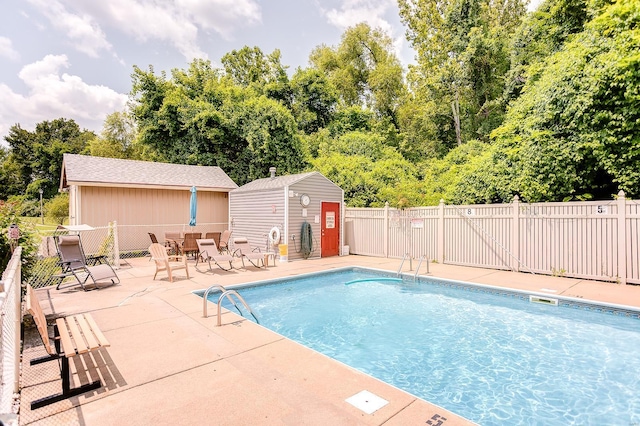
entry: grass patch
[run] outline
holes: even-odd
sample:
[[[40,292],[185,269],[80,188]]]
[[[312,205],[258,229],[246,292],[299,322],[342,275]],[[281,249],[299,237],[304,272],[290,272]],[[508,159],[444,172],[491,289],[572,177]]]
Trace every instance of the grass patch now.
[[[48,233],[55,231],[59,224],[45,217],[43,225],[41,217],[21,217],[20,220],[24,223],[28,223],[32,225],[37,232],[41,232]],[[65,219],[65,225],[67,222]]]

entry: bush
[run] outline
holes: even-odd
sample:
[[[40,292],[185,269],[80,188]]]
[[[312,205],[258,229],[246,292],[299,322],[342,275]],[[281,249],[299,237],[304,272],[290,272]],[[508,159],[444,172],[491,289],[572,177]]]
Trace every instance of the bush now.
[[[47,218],[56,223],[62,225],[69,215],[69,198],[68,194],[64,193],[58,195],[47,202],[45,208]]]
[[[9,240],[8,229],[13,223],[19,227],[20,234],[16,244],[23,247],[22,256],[22,271],[23,281],[29,277],[32,265],[34,264],[39,242],[36,237],[32,225],[19,219],[23,209],[20,197],[16,197],[8,201],[0,201],[0,226],[2,231],[0,235],[0,266],[3,271],[6,267],[12,254],[11,250],[13,241]]]

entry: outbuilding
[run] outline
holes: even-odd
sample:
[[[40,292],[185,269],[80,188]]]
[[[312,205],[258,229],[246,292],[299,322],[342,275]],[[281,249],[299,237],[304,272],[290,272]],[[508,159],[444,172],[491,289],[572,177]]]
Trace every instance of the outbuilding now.
[[[292,260],[313,257],[326,257],[340,255],[343,241],[343,219],[344,191],[338,186],[317,171],[276,177],[276,170],[272,167],[270,171],[271,177],[255,180],[231,191],[229,206],[232,238],[246,238],[253,246],[279,253],[282,260]]]
[[[144,246],[150,241],[147,232],[155,231],[163,234],[164,230],[174,230],[181,227],[195,232],[222,231],[228,228],[229,208],[229,192],[239,186],[219,167],[173,164],[69,154],[64,154],[62,168],[60,190],[69,192],[69,225],[85,224],[96,227],[106,226],[111,222],[117,221],[119,229],[126,229],[127,239],[120,231],[121,249],[127,249],[122,245],[139,245],[140,238]],[[197,203],[196,227],[189,228],[191,187],[196,187]]]

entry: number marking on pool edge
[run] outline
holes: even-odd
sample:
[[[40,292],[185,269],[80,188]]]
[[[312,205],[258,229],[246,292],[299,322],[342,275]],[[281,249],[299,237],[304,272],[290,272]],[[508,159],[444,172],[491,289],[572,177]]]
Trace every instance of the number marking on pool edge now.
[[[434,414],[430,419],[426,421],[426,424],[434,426],[439,426],[443,425],[446,421],[447,419],[444,417],[438,414]],[[432,421],[432,420],[436,422],[432,422]]]

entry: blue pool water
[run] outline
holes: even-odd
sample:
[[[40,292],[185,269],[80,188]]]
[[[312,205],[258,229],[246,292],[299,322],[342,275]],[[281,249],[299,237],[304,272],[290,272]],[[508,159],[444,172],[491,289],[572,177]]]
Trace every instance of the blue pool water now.
[[[373,270],[349,269],[340,272],[288,280],[281,283],[238,289],[264,326],[355,368],[483,425],[627,425],[640,423],[640,321],[637,317],[593,312],[584,308],[558,307],[530,303],[527,296],[497,295],[490,291],[465,290],[445,283],[407,280],[398,283],[391,280],[348,282],[378,276]],[[216,303],[220,293],[209,296]]]

